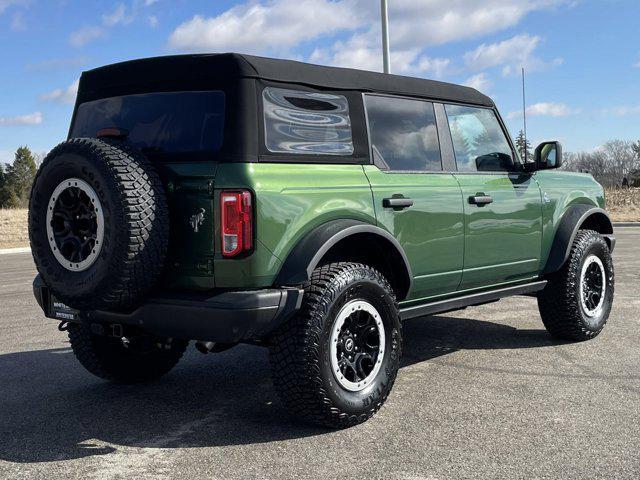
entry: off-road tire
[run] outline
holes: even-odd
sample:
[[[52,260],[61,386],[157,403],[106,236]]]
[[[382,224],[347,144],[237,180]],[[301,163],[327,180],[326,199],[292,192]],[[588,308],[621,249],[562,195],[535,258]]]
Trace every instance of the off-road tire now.
[[[48,154],[38,172],[31,193],[29,212],[29,234],[32,253],[38,272],[55,297],[69,306],[81,310],[120,309],[137,304],[157,281],[163,269],[169,240],[169,213],[163,185],[154,167],[140,152],[123,142],[109,139],[77,138],[61,143]],[[53,254],[46,230],[46,216],[51,196],[56,186],[68,178],[77,178],[88,183],[98,196],[104,215],[104,237],[98,257],[90,267],[83,271],[71,271],[62,266]]]
[[[554,337],[565,340],[580,341],[591,339],[595,337],[601,332],[605,325],[612,307],[614,290],[614,269],[610,250],[605,240],[599,233],[589,230],[580,230],[574,239],[568,259],[562,268],[548,277],[548,283],[544,290],[538,294],[538,304],[542,320],[549,333]],[[591,318],[587,316],[583,307],[580,296],[580,285],[582,268],[586,259],[591,255],[595,255],[603,264],[606,274],[606,289],[601,312],[596,316]]]
[[[173,339],[169,342],[164,339],[156,339],[164,346],[154,348],[148,351],[140,352],[133,348],[125,346],[120,338],[94,334],[86,324],[70,323],[68,327],[68,337],[75,356],[86,370],[103,379],[121,383],[138,383],[156,380],[170,371],[178,362],[183,355],[188,345],[188,341]]]
[[[340,262],[328,264],[316,269],[306,285],[301,310],[274,334],[270,342],[270,355],[273,383],[283,403],[303,421],[332,428],[344,428],[366,421],[380,409],[390,393],[398,371],[402,348],[402,335],[397,303],[392,288],[386,278],[374,268],[361,264]],[[330,337],[337,313],[344,305],[360,298],[372,303],[380,313],[385,329],[386,349],[382,358],[382,366],[367,388],[356,392],[346,390],[336,381],[330,363]]]

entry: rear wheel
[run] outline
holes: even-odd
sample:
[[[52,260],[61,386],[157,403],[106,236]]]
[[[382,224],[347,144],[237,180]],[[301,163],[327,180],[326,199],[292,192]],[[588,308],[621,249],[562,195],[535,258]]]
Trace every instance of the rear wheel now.
[[[91,373],[104,379],[122,383],[137,383],[155,380],[167,373],[176,365],[186,350],[189,341],[156,337],[149,335],[139,335],[127,337],[112,337],[94,334],[89,327],[83,324],[70,323],[68,327],[68,334],[71,346],[75,355],[82,365]]]
[[[305,290],[303,305],[299,314],[280,328],[271,340],[270,353],[274,384],[283,402],[302,419],[314,423],[335,428],[347,427],[367,420],[382,406],[390,392],[398,371],[402,345],[401,328],[396,301],[391,287],[383,275],[373,268],[358,263],[332,263],[315,270]]]
[[[561,270],[551,275],[545,288],[538,296],[538,303],[542,320],[549,333],[558,338],[569,340],[588,340],[598,335],[605,326],[612,307],[614,290],[614,270],[610,251],[603,237],[595,231],[581,229],[574,240],[569,258]]]

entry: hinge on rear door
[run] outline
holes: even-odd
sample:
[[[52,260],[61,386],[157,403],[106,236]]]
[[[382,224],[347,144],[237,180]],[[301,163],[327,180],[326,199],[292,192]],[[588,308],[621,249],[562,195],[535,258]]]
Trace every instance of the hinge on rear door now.
[[[199,262],[195,265],[196,269],[200,272],[207,273],[205,274],[212,275],[214,272],[214,267],[213,258],[207,258],[205,261]]]

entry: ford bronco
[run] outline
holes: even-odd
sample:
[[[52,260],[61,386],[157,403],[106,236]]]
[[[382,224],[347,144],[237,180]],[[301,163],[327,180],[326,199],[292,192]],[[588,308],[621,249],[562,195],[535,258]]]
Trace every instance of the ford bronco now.
[[[218,352],[243,342],[268,347],[274,384],[283,402],[305,421],[341,428],[365,421],[383,405],[397,376],[402,350],[402,320],[491,302],[512,295],[536,296],[544,327],[555,337],[577,341],[590,339],[601,333],[613,305],[614,275],[611,255],[615,242],[602,188],[590,175],[561,171],[562,149],[557,141],[538,145],[533,160],[521,159],[492,100],[472,88],[421,79],[234,54],[171,56],[123,62],[82,73],[68,139],[49,153],[39,170],[31,195],[29,217],[30,243],[38,272],[33,291],[46,316],[61,321],[77,358],[89,372],[111,381],[132,383],[153,380],[170,371],[192,340],[201,352]]]

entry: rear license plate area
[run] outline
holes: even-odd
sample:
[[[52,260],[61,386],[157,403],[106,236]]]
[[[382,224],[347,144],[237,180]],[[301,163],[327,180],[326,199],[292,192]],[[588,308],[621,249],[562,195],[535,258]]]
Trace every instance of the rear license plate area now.
[[[52,295],[50,297],[48,317],[58,319],[64,321],[75,321],[79,320],[79,311],[71,308],[66,305],[58,300]]]

